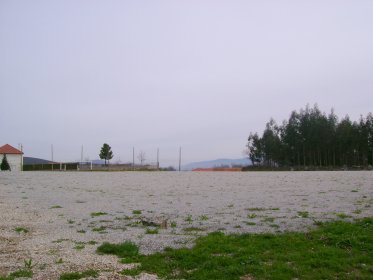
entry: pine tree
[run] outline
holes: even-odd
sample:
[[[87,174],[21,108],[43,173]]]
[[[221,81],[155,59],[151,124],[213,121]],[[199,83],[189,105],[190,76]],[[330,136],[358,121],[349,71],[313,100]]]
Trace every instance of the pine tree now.
[[[1,164],[0,169],[6,171],[4,170],[8,170],[10,171],[11,169],[9,164],[7,160],[6,154],[4,154]]]
[[[112,153],[111,148],[108,144],[104,143],[102,147],[99,155],[100,159],[104,159],[105,161],[105,167],[106,165],[106,161],[108,161],[112,159],[113,157],[113,151]]]

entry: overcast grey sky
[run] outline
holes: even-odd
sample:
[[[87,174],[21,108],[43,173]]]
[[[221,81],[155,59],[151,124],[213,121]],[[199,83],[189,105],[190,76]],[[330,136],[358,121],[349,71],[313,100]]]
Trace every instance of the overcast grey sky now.
[[[54,0],[36,1],[0,0],[0,145],[8,143],[17,147],[18,143],[23,143],[25,155],[50,159],[50,145],[54,144],[54,159],[63,161],[80,159],[80,147],[84,144],[84,157],[97,160],[100,147],[105,142],[112,146],[115,161],[132,161],[132,146],[147,153],[147,162],[156,162],[156,147],[160,148],[161,165],[177,164],[179,146],[183,146],[183,162],[222,158],[240,158],[250,131],[261,132],[271,116],[279,122],[287,118],[292,110],[317,103],[322,111],[329,111],[333,107],[340,118],[347,114],[355,120],[373,110],[373,0],[334,0],[291,1],[277,0],[237,1],[233,0],[137,1]]]

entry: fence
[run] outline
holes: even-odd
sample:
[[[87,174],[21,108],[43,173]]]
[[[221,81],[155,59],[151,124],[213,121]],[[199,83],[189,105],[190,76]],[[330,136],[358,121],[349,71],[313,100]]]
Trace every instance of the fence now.
[[[158,165],[154,164],[141,165],[137,165],[133,166],[132,164],[111,164],[109,165],[93,164],[90,162],[84,162],[80,163],[76,162],[74,163],[65,163],[43,164],[32,164],[23,166],[23,171],[154,171],[159,170]]]

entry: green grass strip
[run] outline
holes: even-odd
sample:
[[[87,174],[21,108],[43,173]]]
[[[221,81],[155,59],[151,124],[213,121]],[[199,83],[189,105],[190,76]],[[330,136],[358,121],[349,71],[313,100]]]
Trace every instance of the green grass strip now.
[[[227,235],[217,232],[198,238],[195,245],[192,249],[167,249],[163,252],[147,255],[139,255],[130,245],[130,251],[127,247],[129,242],[120,245],[106,244],[107,250],[101,253],[114,254],[122,258],[124,262],[138,261],[141,265],[133,270],[125,270],[122,274],[135,275],[144,272],[157,274],[160,278],[171,279],[240,279],[243,275],[256,279],[373,279],[373,218],[367,218],[351,223],[343,221],[321,224],[318,228],[306,233],[299,233],[293,232],[278,234],[259,234]],[[111,251],[109,245],[114,246]]]
[[[78,272],[65,273],[60,276],[60,280],[73,280],[85,278],[90,277],[94,277],[95,279],[98,275],[97,271],[91,270],[86,270],[88,271]]]

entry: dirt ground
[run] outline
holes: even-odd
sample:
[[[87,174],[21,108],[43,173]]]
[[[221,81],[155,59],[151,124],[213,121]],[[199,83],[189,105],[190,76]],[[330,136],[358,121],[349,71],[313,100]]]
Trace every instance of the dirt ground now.
[[[130,240],[138,244],[142,253],[147,254],[169,247],[190,247],[197,237],[213,231],[232,233],[303,231],[315,226],[315,221],[324,221],[340,219],[349,220],[373,215],[373,172],[366,171],[346,172],[333,172],[148,172],[0,172],[0,276],[24,268],[26,262],[32,260],[34,279],[58,279],[61,273],[93,269],[101,271],[99,279],[130,279],[117,273],[126,267],[114,256],[103,256],[95,253],[96,247],[105,242],[117,243]],[[144,274],[139,279],[156,279],[153,275]],[[157,234],[149,234],[149,230],[156,230]]]

